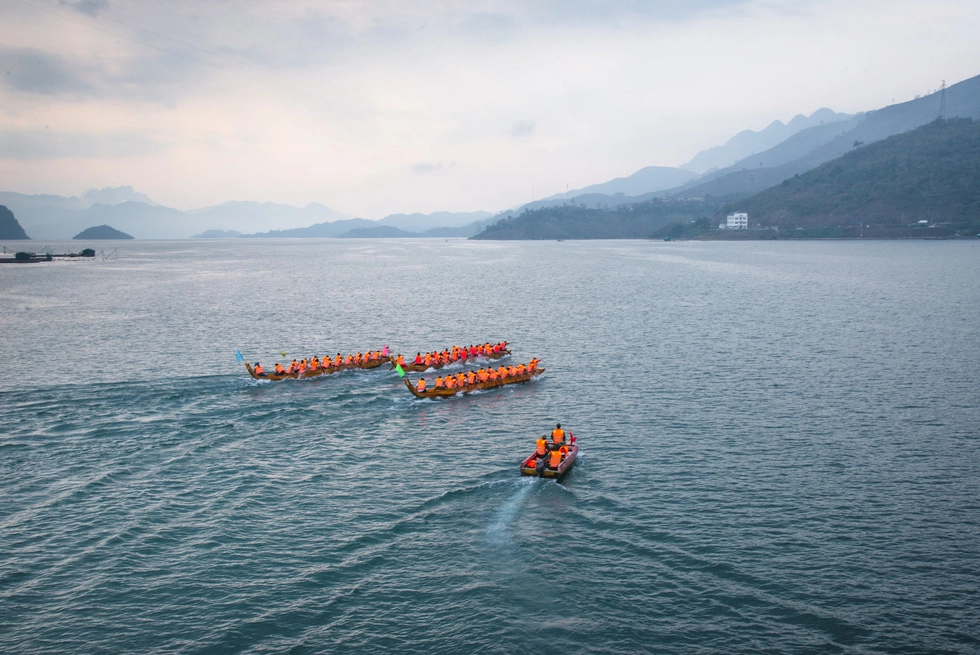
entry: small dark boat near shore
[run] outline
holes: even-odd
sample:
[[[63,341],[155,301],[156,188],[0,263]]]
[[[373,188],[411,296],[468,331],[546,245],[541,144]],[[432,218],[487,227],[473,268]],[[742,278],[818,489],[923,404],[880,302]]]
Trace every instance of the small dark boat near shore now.
[[[13,257],[0,255],[0,263],[34,263],[58,260],[83,259],[94,259],[96,255],[95,249],[84,249],[77,253],[72,252],[66,253],[46,253],[24,252],[16,252]]]

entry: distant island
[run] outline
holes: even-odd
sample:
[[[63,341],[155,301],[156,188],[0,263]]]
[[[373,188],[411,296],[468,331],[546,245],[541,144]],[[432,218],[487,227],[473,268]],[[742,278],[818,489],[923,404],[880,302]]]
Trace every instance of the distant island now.
[[[228,230],[212,229],[192,236],[191,238],[198,239],[216,239],[237,238],[242,236],[241,232],[234,230]]]
[[[87,228],[72,238],[76,240],[117,240],[134,239],[134,237],[118,230],[107,225],[103,225]]]
[[[11,211],[5,205],[0,205],[0,240],[29,240],[30,238],[26,233]]]

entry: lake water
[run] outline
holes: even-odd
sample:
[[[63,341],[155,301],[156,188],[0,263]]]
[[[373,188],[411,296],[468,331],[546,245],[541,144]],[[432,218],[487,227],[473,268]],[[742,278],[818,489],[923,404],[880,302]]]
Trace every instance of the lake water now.
[[[980,241],[780,242],[484,242],[419,240],[119,242],[117,260],[0,266],[0,426],[0,653],[174,652],[195,653],[977,653],[980,642]],[[234,356],[236,350],[270,370],[277,359],[388,347],[401,353],[503,339],[511,342],[513,363],[539,357],[547,371],[535,382],[444,400],[416,400],[387,369],[278,382],[254,382]],[[558,420],[580,438],[581,458],[562,483],[519,477],[517,464]],[[56,253],[78,244],[51,244]]]

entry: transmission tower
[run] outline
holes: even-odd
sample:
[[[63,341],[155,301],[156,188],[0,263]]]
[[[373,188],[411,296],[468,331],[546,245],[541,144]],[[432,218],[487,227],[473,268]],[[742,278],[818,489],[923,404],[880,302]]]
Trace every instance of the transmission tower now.
[[[945,80],[943,80],[941,85],[940,94],[940,104],[939,117],[942,121],[946,121],[946,107]]]

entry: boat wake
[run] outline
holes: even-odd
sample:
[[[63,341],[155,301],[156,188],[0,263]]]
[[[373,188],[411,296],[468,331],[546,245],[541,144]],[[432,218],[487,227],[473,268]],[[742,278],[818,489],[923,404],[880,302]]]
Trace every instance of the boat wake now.
[[[534,488],[537,478],[522,478],[515,483],[519,485],[518,490],[507,499],[496,511],[487,529],[488,539],[491,545],[496,546],[513,545],[513,539],[510,528],[524,502]]]

